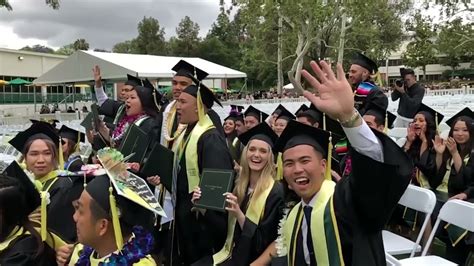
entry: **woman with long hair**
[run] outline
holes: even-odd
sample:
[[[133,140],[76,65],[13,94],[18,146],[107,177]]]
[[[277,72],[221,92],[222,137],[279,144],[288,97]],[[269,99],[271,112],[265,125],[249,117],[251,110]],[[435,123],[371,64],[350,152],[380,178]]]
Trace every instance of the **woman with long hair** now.
[[[447,192],[450,197],[455,196],[459,199],[466,200],[468,196],[467,191],[472,180],[472,176],[474,173],[474,162],[471,158],[474,146],[474,123],[473,119],[474,115],[470,109],[467,107],[446,122],[451,127],[447,141],[437,135],[434,143],[434,148],[436,152],[437,179],[433,181],[433,188],[443,192]]]
[[[433,147],[433,141],[437,132],[437,126],[442,120],[444,116],[427,106],[422,104],[413,121],[408,127],[407,132],[406,143],[402,146],[405,151],[413,161],[415,167],[413,175],[412,183],[425,188],[431,188],[435,185],[436,167],[435,159],[436,153]]]
[[[84,164],[81,157],[79,153],[80,149],[80,142],[85,142],[85,134],[80,132],[76,130],[63,125],[59,130],[59,134],[62,140],[62,147],[63,157],[65,161],[64,170],[72,172],[77,172],[81,170],[81,168]]]
[[[41,215],[46,217],[46,224],[41,225],[46,227],[61,236],[64,240],[72,242],[76,240],[76,235],[75,224],[72,218],[74,211],[72,204],[73,199],[70,193],[73,181],[68,177],[62,176],[59,167],[59,157],[60,139],[51,125],[45,122],[37,122],[24,131],[17,134],[9,143],[22,153],[26,167],[33,177],[37,188],[42,196],[42,207]],[[38,212],[35,212],[34,218],[38,218]]]
[[[0,177],[0,265],[4,266],[17,265],[56,265],[54,249],[44,243],[39,233],[39,226],[34,222],[30,221],[28,215],[36,209],[40,204],[40,197],[33,184],[17,164],[13,162]]]
[[[195,265],[248,265],[258,257],[272,241],[276,240],[279,221],[282,215],[282,210],[284,203],[284,192],[282,184],[274,180],[275,172],[273,146],[277,137],[267,123],[262,123],[238,137],[245,145],[241,159],[241,170],[235,182],[235,186],[232,193],[225,194],[227,203],[228,219],[228,228],[226,242],[220,251],[211,257],[204,258]],[[197,186],[193,194],[193,201],[199,200],[201,193]]]

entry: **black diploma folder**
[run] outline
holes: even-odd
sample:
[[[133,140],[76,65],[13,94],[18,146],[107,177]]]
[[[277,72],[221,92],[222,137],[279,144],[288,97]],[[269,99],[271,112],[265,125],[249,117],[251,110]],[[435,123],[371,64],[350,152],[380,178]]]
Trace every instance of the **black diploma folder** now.
[[[159,143],[155,143],[152,148],[145,163],[144,164],[140,172],[142,176],[147,177],[153,176],[157,175],[160,176],[160,181],[170,193],[172,189],[172,180],[174,157],[174,153]]]
[[[120,144],[119,150],[125,157],[133,153],[135,154],[129,158],[128,162],[136,162],[141,163],[144,158],[145,157],[149,141],[147,134],[137,126],[133,123],[128,129],[125,136]]]
[[[200,180],[201,198],[195,203],[195,207],[200,208],[207,209],[224,212],[226,205],[226,199],[223,194],[231,191],[233,185],[234,177],[234,170],[210,169],[203,169],[202,176]]]

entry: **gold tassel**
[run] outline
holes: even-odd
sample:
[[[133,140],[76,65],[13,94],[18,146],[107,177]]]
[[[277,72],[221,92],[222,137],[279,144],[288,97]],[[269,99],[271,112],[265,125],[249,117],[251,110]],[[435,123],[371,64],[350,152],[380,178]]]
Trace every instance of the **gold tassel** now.
[[[438,118],[438,114],[436,111],[435,115],[435,119],[436,129],[436,134],[439,134],[439,127]]]
[[[326,115],[327,114],[323,113],[323,130],[327,131],[326,130]]]
[[[112,222],[114,229],[114,234],[116,242],[117,248],[119,250],[121,250],[123,246],[123,240],[120,223],[119,220],[117,207],[115,198],[113,194],[113,189],[112,185],[110,186],[109,187],[109,196],[110,206],[112,218]]]
[[[282,153],[278,153],[277,158],[277,175],[275,180],[279,181],[283,179],[283,168]]]
[[[327,180],[331,180],[332,178],[331,174],[332,162],[332,151],[333,147],[332,142],[332,133],[330,132],[328,147],[327,164],[326,163],[325,175],[325,179]]]
[[[383,132],[386,134],[388,133],[388,114],[386,111],[385,115],[385,119],[384,128]]]
[[[41,226],[40,231],[42,241],[45,241],[47,237],[47,198],[48,192],[41,192],[41,200],[40,211],[41,217],[40,222]]]
[[[60,136],[59,141],[59,150],[58,154],[59,158],[59,170],[64,170],[64,158],[62,146],[62,139]]]
[[[204,109],[204,105],[202,101],[202,98],[200,90],[200,82],[198,86],[197,96],[197,100],[198,118],[198,123],[202,121],[203,121],[203,119],[206,114]]]
[[[382,79],[379,71],[378,70],[375,74],[375,76],[376,82],[378,86],[383,86],[383,81]]]

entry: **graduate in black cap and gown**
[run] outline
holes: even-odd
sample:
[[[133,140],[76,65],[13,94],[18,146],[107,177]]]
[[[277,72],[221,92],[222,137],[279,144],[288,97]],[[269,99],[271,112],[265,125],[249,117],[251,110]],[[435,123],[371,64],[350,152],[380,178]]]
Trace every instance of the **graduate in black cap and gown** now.
[[[357,52],[354,57],[349,72],[349,82],[351,83],[354,93],[355,106],[358,111],[362,115],[366,112],[368,104],[371,102],[376,102],[380,106],[387,109],[388,105],[388,98],[383,92],[373,81],[371,77],[378,74],[378,66],[374,61],[361,53]]]
[[[101,73],[100,67],[96,65],[93,69],[93,73],[95,82],[94,88],[98,106],[99,106],[98,110],[100,114],[105,116],[104,121],[107,122],[108,127],[113,130],[114,128],[125,113],[125,102],[128,97],[128,93],[136,86],[144,86],[143,82],[140,78],[127,74],[127,80],[123,85],[119,94],[118,95],[118,100],[109,99],[103,88]]]
[[[337,65],[337,77],[326,62],[320,62],[322,69],[314,61],[310,64],[320,81],[304,70],[303,75],[313,87],[319,91],[319,97],[304,91],[305,96],[329,116],[339,120],[353,148],[353,170],[350,176],[337,184],[331,181],[326,162],[329,144],[329,133],[297,122],[290,122],[276,144],[276,150],[283,152],[283,158],[285,178],[289,185],[301,198],[301,202],[292,209],[286,218],[282,234],[277,240],[273,248],[274,255],[282,256],[287,265],[355,265],[366,266],[386,264],[381,232],[400,198],[408,185],[412,168],[410,160],[397,144],[383,134],[369,129],[353,106],[354,100],[350,85],[345,78],[342,66]],[[260,259],[269,255],[264,253]],[[382,178],[379,173],[384,173]]]
[[[232,160],[224,138],[215,127],[207,112],[214,102],[218,102],[213,93],[204,84],[188,86],[180,95],[177,101],[177,113],[180,124],[186,124],[187,128],[173,143],[175,158],[172,193],[172,199],[174,203],[175,215],[174,225],[172,227],[174,231],[173,256],[168,256],[166,263],[173,265],[188,265],[207,255],[211,255],[218,251],[224,243],[227,226],[225,213],[209,210],[203,214],[192,210],[193,206],[191,200],[193,190],[200,183],[200,175],[205,168],[224,169],[233,170]]]
[[[16,162],[14,162],[5,168],[2,162],[0,166],[2,173],[0,177],[0,217],[0,265],[5,266],[28,265],[56,265],[54,241],[58,244],[63,241],[52,234],[47,233],[47,237],[44,243],[40,234],[40,225],[30,220],[28,216],[41,205],[41,201],[40,196],[33,183]]]
[[[266,123],[262,123],[238,137],[245,146],[244,155],[241,161],[242,169],[236,182],[233,192],[226,195],[229,206],[226,208],[228,212],[228,228],[226,242],[220,251],[211,256],[206,257],[193,265],[238,265],[247,266],[256,259],[277,236],[278,224],[282,214],[284,195],[284,186],[275,180],[275,171],[273,146],[278,137]],[[193,200],[198,200],[200,196],[200,189],[193,194]]]
[[[228,116],[224,120],[224,130],[228,147],[232,157],[234,161],[239,162],[241,154],[242,149],[241,144],[238,137],[239,134],[237,130],[237,121],[241,121],[242,117],[242,111],[244,107],[240,106],[231,105],[231,109]]]
[[[74,222],[72,218],[74,210],[70,193],[73,182],[68,176],[61,176],[60,156],[62,158],[62,152],[60,152],[60,137],[54,132],[49,124],[44,122],[33,123],[33,125],[24,131],[17,134],[9,143],[23,154],[26,167],[26,169],[32,173],[38,190],[41,194],[42,198],[41,215],[47,224],[47,228],[61,237],[66,241],[71,242],[75,241],[76,237]]]
[[[81,168],[84,164],[81,157],[79,153],[80,149],[80,143],[85,141],[85,134],[76,130],[63,125],[59,130],[59,134],[63,142],[62,146],[62,150],[64,155],[65,164],[64,165],[64,170],[72,172],[76,172],[81,170]]]
[[[254,127],[261,123],[265,122],[269,116],[269,115],[261,111],[250,105],[246,110],[243,115],[244,115],[244,121],[246,129],[249,130]]]

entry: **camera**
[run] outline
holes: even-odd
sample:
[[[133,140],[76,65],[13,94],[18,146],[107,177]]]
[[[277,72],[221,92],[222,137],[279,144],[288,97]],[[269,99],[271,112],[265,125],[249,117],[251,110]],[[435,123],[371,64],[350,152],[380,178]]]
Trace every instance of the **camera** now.
[[[402,87],[404,84],[403,80],[399,79],[395,81],[395,83],[398,87]]]

